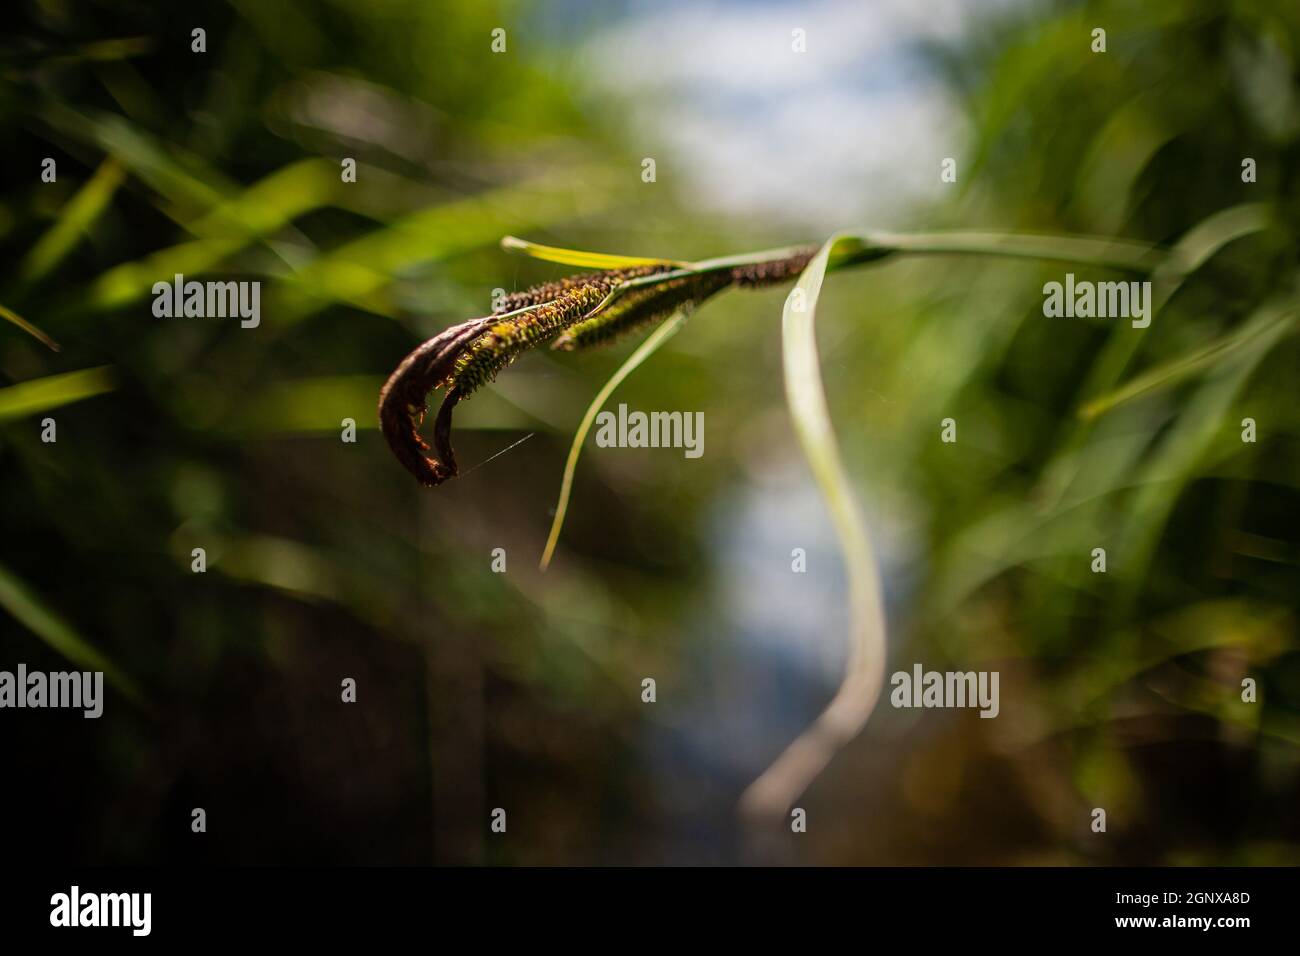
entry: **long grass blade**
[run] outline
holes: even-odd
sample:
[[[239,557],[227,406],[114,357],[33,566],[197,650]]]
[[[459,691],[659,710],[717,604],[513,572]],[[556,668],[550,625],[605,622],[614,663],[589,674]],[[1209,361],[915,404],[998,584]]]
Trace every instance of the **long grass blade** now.
[[[5,306],[0,305],[0,317],[13,324],[22,330],[40,341],[53,351],[59,351],[60,347],[53,339],[37,327]]]
[[[661,324],[651,335],[646,338],[610,378],[594,398],[583,417],[574,436],[566,463],[553,520],[539,567],[543,571],[547,569],[554,554],[565,519],[572,489],[573,478],[585,439],[599,412],[619,385],[637,368],[681,328],[688,316],[687,311],[679,311]]]
[[[824,245],[803,272],[786,301],[783,314],[783,350],[787,401],[799,441],[830,513],[845,564],[850,603],[849,655],[843,682],[823,714],[744,792],[740,809],[750,819],[771,821],[781,817],[841,748],[856,736],[873,712],[883,686],[886,655],[886,628],[878,567],[860,509],[840,457],[825,398],[815,334],[815,308],[829,260],[859,247],[860,239],[835,236]]]

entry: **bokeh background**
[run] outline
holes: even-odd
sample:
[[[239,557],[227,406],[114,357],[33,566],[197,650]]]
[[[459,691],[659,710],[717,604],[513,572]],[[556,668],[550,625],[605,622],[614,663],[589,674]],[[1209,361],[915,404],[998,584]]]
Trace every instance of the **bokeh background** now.
[[[303,0],[167,3],[29,0],[11,5],[0,47],[0,114],[4,127],[0,304],[59,341],[57,354],[11,323],[0,323],[0,665],[56,670],[104,658],[117,679],[102,719],[27,710],[2,713],[6,853],[74,863],[905,864],[1278,864],[1300,860],[1300,658],[1296,644],[1300,545],[1300,352],[1294,334],[1300,183],[1300,8],[1272,2],[541,3]],[[846,595],[833,535],[791,431],[781,389],[780,290],[721,295],[615,394],[634,408],[704,411],[706,453],[587,448],[556,562],[537,572],[571,434],[587,403],[635,343],[583,354],[529,354],[458,411],[456,443],[464,470],[531,434],[520,446],[434,491],[415,486],[375,429],[378,388],[408,350],[447,325],[488,311],[492,293],[563,275],[565,268],[504,255],[503,234],[577,248],[692,259],[821,239],[840,227],[1065,231],[1191,244],[1206,256],[1144,333],[1117,322],[1043,318],[1041,290],[1064,266],[974,259],[904,259],[829,277],[818,328],[830,408],[885,571],[891,669],[1000,670],[1002,714],[881,709],[803,798],[810,829],[754,849],[735,812],[741,791],[820,712],[842,672]],[[262,324],[152,316],[151,285],[174,275],[262,281]],[[1090,419],[1080,409],[1145,374],[1148,389]],[[508,809],[508,835],[488,833],[491,808]],[[1108,574],[1089,572],[1092,548],[1107,548]],[[1091,808],[1107,808],[1108,833],[1090,832]],[[958,419],[958,444],[938,441],[946,416]],[[207,549],[208,572],[190,572],[191,548]],[[191,808],[207,810],[208,833],[190,832]],[[957,158],[958,183],[939,181],[943,158]],[[507,549],[508,573],[491,573],[491,549]],[[807,550],[808,573],[791,573],[791,549]],[[1241,702],[1242,678],[1257,680],[1259,703]],[[658,703],[640,702],[645,676],[658,680]],[[342,158],[357,159],[358,182],[341,183]],[[58,443],[40,442],[44,417],[57,419]],[[339,440],[342,418],[359,423],[355,445]],[[1107,53],[1090,51],[1092,28],[1107,30]],[[40,182],[43,158],[57,160],[57,183]],[[340,703],[346,677],[358,681],[358,703]],[[1258,181],[1242,183],[1242,158],[1257,160]],[[193,28],[207,30],[207,53],[191,52]],[[1240,441],[1246,416],[1258,421],[1258,442]]]

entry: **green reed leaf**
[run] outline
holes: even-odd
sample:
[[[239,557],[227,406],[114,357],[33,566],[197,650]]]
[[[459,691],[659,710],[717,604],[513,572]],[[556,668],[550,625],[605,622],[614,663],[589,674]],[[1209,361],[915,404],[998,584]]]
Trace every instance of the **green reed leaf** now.
[[[1151,272],[1153,322],[1159,317],[1186,280],[1230,243],[1262,231],[1272,223],[1272,213],[1267,204],[1251,204],[1233,206],[1210,215],[1183,234]],[[1092,434],[1092,426],[1102,412],[1121,403],[1113,400],[1089,414],[1081,413],[1074,427],[1067,430],[1050,459],[1036,496],[1046,510],[1051,503],[1059,503],[1076,483],[1084,456],[1082,450]],[[1104,347],[1088,369],[1078,394],[1091,397],[1085,404],[1104,403],[1120,389],[1119,381],[1146,341],[1146,336],[1133,334],[1121,325],[1111,331]]]
[[[971,232],[954,231],[933,233],[902,233],[868,232],[845,235],[832,259],[832,266],[848,265],[863,261],[863,256],[877,258],[884,253],[994,256],[1065,262],[1144,273],[1151,271],[1164,258],[1165,250],[1149,243],[1096,237],[1047,234]]]
[[[1081,418],[1092,419],[1123,403],[1138,397],[1162,391],[1190,377],[1227,360],[1261,336],[1268,336],[1272,341],[1280,326],[1289,327],[1295,324],[1298,312],[1294,307],[1266,315],[1262,322],[1247,323],[1208,344],[1174,360],[1162,364],[1136,377],[1121,387],[1086,404],[1079,412]]]
[[[647,257],[639,257],[583,251],[545,245],[532,242],[512,236],[504,236],[500,244],[504,251],[523,254],[536,259],[597,270],[611,270],[650,265],[674,265],[684,267],[688,265],[675,260]]]
[[[124,168],[111,157],[102,162],[94,174],[64,206],[54,224],[36,243],[24,258],[19,269],[21,280],[31,283],[47,275],[72,249],[80,236],[84,235],[103,213],[125,177]]]
[[[1119,553],[1125,554],[1129,572],[1124,577],[1125,599],[1132,602],[1145,580],[1147,568],[1169,516],[1200,463],[1221,438],[1225,427],[1236,428],[1227,416],[1257,367],[1289,328],[1295,314],[1296,302],[1278,299],[1264,303],[1241,328],[1242,343],[1222,359],[1188,399],[1172,427],[1162,435],[1157,449],[1146,457],[1135,479],[1136,493],[1127,504]]]
[[[554,517],[543,554],[539,563],[540,570],[546,570],[552,558],[564,523],[571,494],[573,478],[585,439],[598,414],[616,389],[627,377],[678,331],[685,322],[689,313],[684,310],[678,312],[664,322],[646,338],[615,372],[597,394],[589,406],[575,433],[566,463]]]
[[[55,375],[20,383],[0,389],[0,422],[55,408],[111,391],[115,388],[109,365]]]

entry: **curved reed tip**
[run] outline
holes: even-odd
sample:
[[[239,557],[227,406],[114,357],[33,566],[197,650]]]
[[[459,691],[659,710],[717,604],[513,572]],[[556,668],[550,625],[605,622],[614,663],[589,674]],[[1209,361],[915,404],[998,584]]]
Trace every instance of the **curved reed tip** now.
[[[419,431],[427,410],[426,399],[430,392],[450,381],[456,361],[493,319],[489,316],[451,327],[422,344],[405,357],[389,378],[381,391],[378,410],[382,433],[395,457],[422,485],[435,486],[459,474],[450,438],[452,411],[463,395],[453,387],[446,396],[436,418],[432,447],[422,439]]]

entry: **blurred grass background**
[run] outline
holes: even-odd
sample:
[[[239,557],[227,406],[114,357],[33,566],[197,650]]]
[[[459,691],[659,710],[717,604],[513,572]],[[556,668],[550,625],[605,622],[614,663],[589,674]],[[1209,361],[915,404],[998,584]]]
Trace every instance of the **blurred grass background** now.
[[[435,492],[413,486],[374,428],[378,387],[407,351],[448,324],[488,311],[492,294],[563,274],[563,268],[504,256],[495,244],[507,232],[563,246],[692,259],[821,238],[838,226],[1108,233],[1179,246],[1198,268],[1156,278],[1162,308],[1144,333],[1117,322],[1043,318],[1041,288],[1062,266],[927,258],[831,276],[822,295],[820,341],[830,408],[885,562],[891,669],[999,669],[1002,716],[883,709],[805,797],[811,831],[775,847],[776,860],[809,863],[1295,863],[1300,842],[1300,657],[1296,651],[1300,468],[1296,338],[1300,12],[1267,2],[962,4],[974,26],[911,51],[965,123],[914,165],[934,168],[934,187],[880,224],[704,208],[683,156],[641,124],[647,114],[675,123],[673,91],[622,92],[594,67],[603,29],[684,10],[513,3],[44,3],[23,2],[0,43],[2,305],[59,342],[58,353],[11,323],[0,324],[0,456],[5,544],[0,562],[0,667],[109,666],[117,685],[103,718],[7,711],[5,812],[20,846],[82,862],[272,862],[711,863],[749,860],[733,811],[740,791],[818,711],[837,681],[845,619],[837,552],[783,410],[778,291],[729,294],[710,304],[614,395],[634,408],[704,410],[705,456],[589,447],[553,569],[536,572],[571,432],[590,398],[635,343],[591,353],[528,355],[457,413],[463,470],[532,432],[530,441]],[[262,323],[153,317],[150,288],[174,275],[262,281]],[[805,17],[870,17],[855,4],[711,7],[697,57],[732,55],[747,24],[778,24],[777,52]],[[1080,409],[1146,374],[1150,388],[1090,419]],[[891,130],[843,125],[825,136],[864,150]],[[488,812],[509,810],[509,839],[488,836]],[[769,122],[760,102],[729,105],[748,124]],[[937,181],[943,157],[958,157],[958,184]],[[338,702],[342,678],[358,680],[358,705]],[[206,839],[188,830],[195,806],[208,810]],[[864,177],[856,192],[887,195],[893,183]],[[1092,548],[1107,548],[1108,574],[1089,573]],[[658,704],[639,702],[644,676],[658,679]],[[958,444],[938,441],[945,416],[958,419]],[[1239,700],[1244,676],[1258,680],[1259,704]],[[789,572],[793,547],[808,551],[808,574]],[[193,547],[207,549],[208,573],[189,572]],[[1108,834],[1088,830],[1096,806],[1108,809]],[[58,443],[40,442],[43,417],[57,419]],[[658,182],[641,182],[642,157],[657,158]],[[357,159],[357,183],[340,182],[342,158]],[[490,572],[495,547],[507,549],[509,573]],[[361,429],[355,446],[338,440],[347,417]],[[1097,25],[1108,30],[1104,56],[1088,49]],[[1258,443],[1239,440],[1246,416],[1258,421]],[[1258,161],[1258,182],[1241,182],[1243,157]],[[207,29],[207,53],[191,52],[193,27]],[[40,182],[43,158],[57,160],[57,183]],[[496,26],[507,29],[507,53],[490,51]],[[804,181],[811,206],[828,185]],[[770,174],[741,162],[736,179]]]

